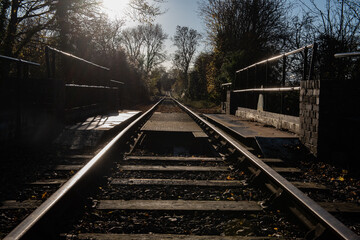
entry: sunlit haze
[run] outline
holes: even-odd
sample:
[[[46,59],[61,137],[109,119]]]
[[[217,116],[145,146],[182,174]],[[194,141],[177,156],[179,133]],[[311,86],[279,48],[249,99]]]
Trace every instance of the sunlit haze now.
[[[125,16],[125,9],[127,8],[128,0],[103,0],[103,7],[105,11],[109,16],[109,17],[113,19],[116,18],[124,18]]]
[[[170,38],[175,34],[176,27],[177,25],[184,26],[194,29],[198,31],[203,34],[205,33],[204,26],[202,21],[197,12],[198,8],[198,0],[168,0],[161,6],[167,10],[164,15],[158,16],[155,22],[161,24],[164,30],[168,35],[169,38],[165,41],[166,51],[168,55],[168,59],[163,63],[168,69],[171,65],[171,54],[174,54],[175,48]],[[140,23],[134,21],[125,13],[129,8],[128,4],[130,0],[103,0],[103,4],[104,10],[112,20],[116,18],[123,20],[125,24],[123,28],[129,27],[133,27]],[[198,52],[202,51],[205,46],[201,44],[198,49]]]

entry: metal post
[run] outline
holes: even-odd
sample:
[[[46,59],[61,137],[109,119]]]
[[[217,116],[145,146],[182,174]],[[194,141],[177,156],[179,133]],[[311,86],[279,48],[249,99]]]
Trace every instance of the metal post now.
[[[314,43],[313,47],[313,51],[312,56],[310,68],[309,75],[308,79],[311,80],[313,79],[314,75],[314,66],[316,61],[317,49],[318,46],[317,43]]]
[[[51,70],[52,76],[50,77],[55,78],[56,74],[56,54],[53,50],[52,52],[52,56],[51,65]]]
[[[245,70],[247,71],[247,77],[246,88],[249,88],[249,69]],[[248,107],[248,93],[245,93],[245,107]]]
[[[257,64],[255,67],[255,78],[254,80],[255,86],[254,86],[256,89],[257,85]]]
[[[236,82],[236,71],[234,75],[234,80],[233,85],[235,88],[235,90],[237,85]]]
[[[283,88],[285,86],[286,74],[286,57],[284,54],[283,58],[283,62],[282,77],[282,82],[281,84]],[[281,114],[283,114],[284,110],[283,112],[284,103],[283,94],[281,91]]]
[[[307,63],[308,53],[308,49],[306,46],[304,49],[304,64],[303,69],[304,67],[303,72],[303,80],[304,80],[308,79],[306,78],[307,76],[307,70],[308,72],[307,67]]]
[[[286,57],[284,54],[283,58],[283,62],[282,77],[282,87],[286,86],[285,85],[286,75]]]
[[[266,69],[265,84],[264,82],[265,88],[267,86],[268,78],[268,65],[269,61],[267,59],[266,64]],[[265,99],[267,95],[265,94],[264,93],[264,109],[266,109],[266,105],[265,104],[266,104],[266,100]]]
[[[47,45],[45,48],[45,59],[46,63],[47,75],[49,79],[51,76],[50,60],[49,57],[49,49]]]
[[[22,94],[22,89],[21,85],[23,76],[23,65],[20,60],[20,62],[17,63],[17,70],[16,89],[17,94],[16,103],[16,118],[15,137],[16,141],[21,141],[22,133],[22,98],[23,92]]]

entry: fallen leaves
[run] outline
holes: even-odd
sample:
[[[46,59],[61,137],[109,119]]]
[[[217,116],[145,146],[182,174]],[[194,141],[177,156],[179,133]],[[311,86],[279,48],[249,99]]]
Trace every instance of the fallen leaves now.
[[[233,180],[236,179],[230,176],[227,176],[227,178],[225,179],[229,180]]]
[[[45,199],[47,197],[48,193],[46,192],[44,192],[41,197],[41,199]]]

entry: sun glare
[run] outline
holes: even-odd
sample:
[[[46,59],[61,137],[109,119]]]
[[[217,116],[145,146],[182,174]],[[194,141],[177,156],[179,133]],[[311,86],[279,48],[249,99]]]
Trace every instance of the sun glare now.
[[[111,18],[121,18],[124,16],[124,12],[127,7],[128,1],[129,0],[103,0],[103,7],[105,11],[109,16]]]

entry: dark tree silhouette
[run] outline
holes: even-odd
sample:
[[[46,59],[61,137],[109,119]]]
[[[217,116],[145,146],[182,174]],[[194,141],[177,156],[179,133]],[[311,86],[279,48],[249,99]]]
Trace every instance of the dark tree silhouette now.
[[[186,27],[176,26],[176,32],[173,38],[174,45],[177,47],[174,57],[173,61],[175,66],[180,69],[183,73],[184,83],[185,88],[190,89],[190,84],[188,81],[188,72],[190,64],[196,51],[197,46],[198,46],[202,37],[196,30]]]

